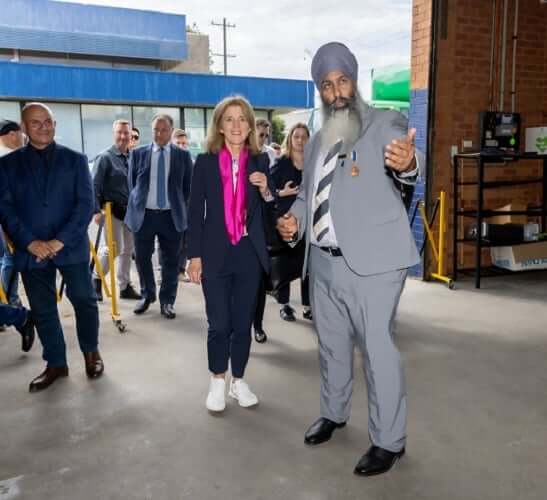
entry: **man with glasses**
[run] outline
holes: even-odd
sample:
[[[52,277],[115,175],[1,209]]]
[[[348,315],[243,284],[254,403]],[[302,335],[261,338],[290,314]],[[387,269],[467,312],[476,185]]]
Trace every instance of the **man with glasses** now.
[[[257,133],[258,145],[262,152],[268,154],[270,162],[270,170],[274,164],[276,160],[276,153],[267,143],[270,137],[271,126],[269,121],[261,118],[256,120],[256,129]]]
[[[30,393],[46,389],[59,378],[68,376],[65,341],[57,307],[56,282],[57,271],[60,271],[66,285],[66,293],[75,311],[77,336],[84,359],[87,376],[92,379],[100,377],[105,369],[98,348],[99,317],[96,296],[92,284],[89,266],[89,243],[87,231],[94,209],[94,195],[87,159],[84,155],[57,144],[54,140],[56,124],[50,109],[42,103],[31,102],[22,109],[22,120],[29,139],[29,144],[0,160],[0,222],[14,244],[14,266],[21,274],[39,337],[43,345],[43,358],[47,364],[45,371],[30,382]]]
[[[135,148],[139,146],[140,142],[140,132],[138,128],[134,127],[132,127],[131,132],[131,138],[129,144],[129,150],[135,149]]]

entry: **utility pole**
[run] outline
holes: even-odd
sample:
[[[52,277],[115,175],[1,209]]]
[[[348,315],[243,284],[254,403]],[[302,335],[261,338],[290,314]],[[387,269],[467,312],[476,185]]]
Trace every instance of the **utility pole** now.
[[[227,28],[234,28],[237,26],[234,24],[229,24],[224,17],[222,23],[216,23],[213,21],[210,23],[214,26],[221,26],[223,29],[223,53],[221,54],[216,53],[212,53],[213,56],[223,57],[224,63],[224,75],[227,76],[227,58],[230,57],[232,58],[237,56],[230,54],[228,54],[227,49]]]

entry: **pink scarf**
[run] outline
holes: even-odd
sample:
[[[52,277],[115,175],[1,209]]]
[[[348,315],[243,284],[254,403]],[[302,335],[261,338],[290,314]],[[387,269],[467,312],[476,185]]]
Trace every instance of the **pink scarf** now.
[[[237,182],[235,193],[233,187],[232,164],[232,157],[230,152],[225,145],[219,153],[219,166],[224,198],[224,213],[225,225],[228,236],[232,245],[236,245],[243,235],[245,227],[246,207],[246,191],[247,184],[246,174],[249,155],[247,149],[243,148],[240,152],[238,162],[239,166]]]

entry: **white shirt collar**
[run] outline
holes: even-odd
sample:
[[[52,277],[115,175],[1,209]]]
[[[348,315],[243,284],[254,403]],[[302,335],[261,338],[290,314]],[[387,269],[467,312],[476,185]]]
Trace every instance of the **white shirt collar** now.
[[[153,152],[158,152],[160,150],[160,146],[157,143],[153,142],[153,146],[152,148]],[[169,146],[169,143],[164,146],[163,147],[164,151],[167,151]]]

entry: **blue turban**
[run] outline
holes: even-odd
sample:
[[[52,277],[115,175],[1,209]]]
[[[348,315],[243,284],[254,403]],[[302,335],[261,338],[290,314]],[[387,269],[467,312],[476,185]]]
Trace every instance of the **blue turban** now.
[[[312,78],[317,88],[320,89],[321,81],[329,72],[337,70],[340,71],[350,78],[353,82],[357,82],[358,70],[358,64],[356,59],[352,52],[343,44],[339,42],[330,42],[320,47],[313,58],[311,68]]]

